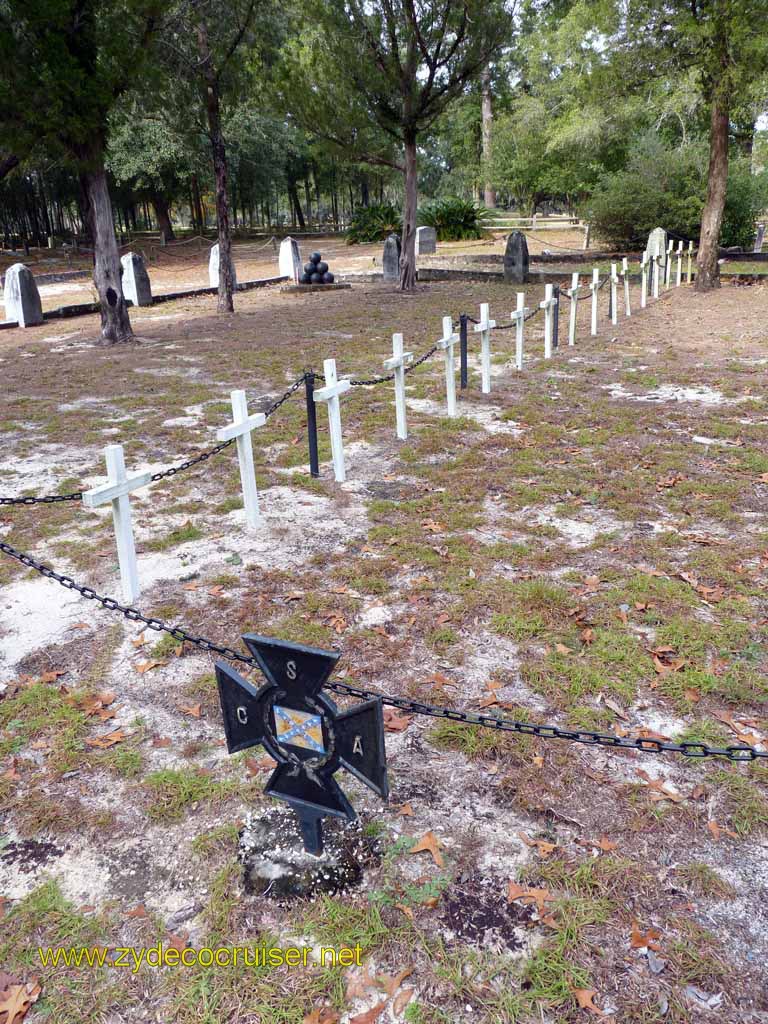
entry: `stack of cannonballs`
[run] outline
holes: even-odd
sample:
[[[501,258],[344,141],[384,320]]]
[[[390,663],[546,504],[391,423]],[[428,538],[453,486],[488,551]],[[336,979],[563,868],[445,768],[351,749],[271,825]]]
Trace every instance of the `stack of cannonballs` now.
[[[300,278],[300,284],[313,284],[317,285],[334,283],[334,274],[330,272],[328,264],[322,260],[320,252],[313,252],[309,258],[309,262],[304,265],[303,272]]]

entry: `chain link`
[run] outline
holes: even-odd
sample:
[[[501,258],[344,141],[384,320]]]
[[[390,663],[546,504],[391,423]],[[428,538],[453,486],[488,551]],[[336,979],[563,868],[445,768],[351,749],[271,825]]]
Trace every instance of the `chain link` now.
[[[332,692],[365,700],[380,698],[384,704],[415,715],[446,719],[450,721],[545,739],[557,739],[589,745],[656,753],[679,753],[689,757],[721,757],[733,761],[753,761],[768,757],[768,753],[745,745],[736,745],[723,748],[711,747],[703,743],[684,742],[680,743],[657,739],[635,739],[587,730],[567,730],[553,724],[536,724],[488,714],[435,705],[380,693],[342,682],[326,682],[325,688]],[[133,607],[120,604],[117,600],[100,595],[92,588],[78,583],[68,576],[56,572],[50,567],[0,540],[0,550],[29,568],[111,611],[118,612],[131,621],[139,622],[149,629],[167,634],[182,643],[187,642],[207,653],[215,653],[238,663],[257,666],[255,659],[242,654],[233,648],[192,633],[178,625],[172,626],[158,618],[145,615]]]

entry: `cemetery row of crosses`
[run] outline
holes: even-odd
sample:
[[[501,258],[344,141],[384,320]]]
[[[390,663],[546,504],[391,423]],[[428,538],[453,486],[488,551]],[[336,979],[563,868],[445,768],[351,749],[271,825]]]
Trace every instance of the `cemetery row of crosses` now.
[[[0,1023],[190,1024],[668,1024],[768,1022],[768,421],[765,395],[768,189],[768,57],[758,0],[723,6],[677,4],[528,5],[521,13],[493,0],[426,0],[417,7],[333,1],[290,11],[268,4],[115,6],[112,0],[46,11],[11,0],[0,6],[0,376]]]

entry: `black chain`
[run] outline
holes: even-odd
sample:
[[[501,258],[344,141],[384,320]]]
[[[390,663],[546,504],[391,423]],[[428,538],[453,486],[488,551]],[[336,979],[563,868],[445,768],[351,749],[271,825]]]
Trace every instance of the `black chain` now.
[[[150,478],[151,482],[156,482],[176,475],[206,461],[232,445],[236,439],[231,439],[217,445],[186,461],[153,474]],[[0,497],[0,505],[25,505],[48,504],[65,501],[82,500],[83,492],[79,491],[70,494],[22,497]],[[286,391],[283,395],[268,408],[265,414],[267,419],[272,415],[303,385],[307,375],[303,373]]]
[[[634,739],[588,730],[568,730],[552,724],[536,724],[498,716],[440,706],[383,694],[342,682],[326,682],[325,688],[335,693],[365,700],[380,698],[384,704],[412,714],[455,721],[459,723],[547,739],[556,739],[617,749],[630,749],[654,753],[670,752],[698,758],[717,757],[740,762],[768,758],[768,753],[746,745],[737,745],[720,748],[692,742],[675,743],[657,739]],[[164,632],[180,642],[186,642],[206,652],[213,652],[238,663],[257,666],[256,660],[230,647],[191,633],[180,626],[171,626],[156,617],[146,616],[134,607],[122,605],[114,599],[102,596],[91,588],[77,583],[70,577],[60,573],[0,540],[0,550],[29,568],[111,611],[118,612],[131,621],[136,621],[157,632]]]
[[[368,379],[350,380],[351,386],[369,386],[392,381],[395,379],[395,373],[384,376]],[[427,361],[439,348],[438,344],[435,344],[417,360],[403,369],[406,375]],[[320,374],[313,375],[319,379],[325,381],[325,377]]]

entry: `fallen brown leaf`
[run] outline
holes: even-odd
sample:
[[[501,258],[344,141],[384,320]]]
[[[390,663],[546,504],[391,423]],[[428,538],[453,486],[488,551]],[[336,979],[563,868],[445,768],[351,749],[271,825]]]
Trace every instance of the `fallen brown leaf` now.
[[[572,993],[580,1009],[585,1009],[597,1015],[603,1016],[604,1012],[594,1005],[593,999],[596,994],[596,990],[577,989],[572,989]]]
[[[409,851],[410,854],[416,854],[422,852],[429,852],[435,864],[440,868],[444,867],[444,860],[442,856],[437,838],[432,831],[428,831]]]
[[[377,1021],[387,1004],[387,1000],[384,1001],[361,1014],[357,1015],[349,1020],[349,1024],[372,1024]]]

